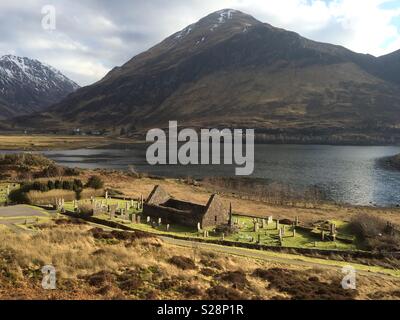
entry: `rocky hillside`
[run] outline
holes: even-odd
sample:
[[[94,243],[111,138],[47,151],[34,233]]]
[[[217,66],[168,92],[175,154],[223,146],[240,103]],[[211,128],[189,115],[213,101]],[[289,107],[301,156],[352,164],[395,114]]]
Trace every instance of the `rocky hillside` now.
[[[79,90],[53,107],[50,113],[39,115],[34,119],[19,119],[18,124],[40,126],[45,122],[52,125],[61,121],[68,126],[76,125],[99,128],[124,127],[132,126],[139,130],[157,126],[165,126],[169,120],[179,120],[181,125],[202,126],[228,126],[256,128],[260,139],[287,139],[291,137],[303,142],[324,137],[342,139],[344,134],[354,140],[371,138],[384,141],[400,138],[400,91],[399,54],[395,53],[381,58],[355,53],[343,47],[308,40],[295,33],[274,27],[236,10],[227,9],[213,13],[169,37],[151,49],[135,57],[122,66],[114,69],[102,81]]]
[[[40,111],[64,98],[70,93],[78,89],[78,85],[66,77],[59,71],[36,60],[8,55],[0,57],[0,118],[7,118],[13,116]]]

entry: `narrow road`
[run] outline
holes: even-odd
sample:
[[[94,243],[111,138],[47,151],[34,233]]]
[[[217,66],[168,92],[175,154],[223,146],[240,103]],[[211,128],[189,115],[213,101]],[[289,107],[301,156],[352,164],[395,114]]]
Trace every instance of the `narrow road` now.
[[[311,268],[321,268],[338,271],[340,274],[344,265],[331,265],[320,262],[305,261],[293,255],[293,258],[285,257],[280,257],[279,254],[273,253],[266,251],[262,251],[233,247],[223,246],[214,244],[194,242],[161,236],[159,238],[165,242],[174,245],[190,248],[195,248],[209,250],[227,254],[246,257],[276,263],[300,266]],[[400,281],[400,276],[396,276],[383,273],[363,270],[358,269],[355,264],[355,268],[358,274],[365,276],[376,276],[385,278],[389,280],[393,280]],[[333,259],[328,261],[332,263],[336,263]],[[350,262],[346,265],[352,265]]]

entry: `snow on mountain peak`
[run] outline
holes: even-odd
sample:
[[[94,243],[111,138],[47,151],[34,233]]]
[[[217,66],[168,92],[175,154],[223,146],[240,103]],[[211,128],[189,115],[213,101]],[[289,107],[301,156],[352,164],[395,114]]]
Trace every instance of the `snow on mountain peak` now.
[[[0,73],[12,79],[15,79],[24,82],[30,81],[34,83],[38,86],[48,86],[50,81],[55,85],[57,85],[55,82],[67,84],[75,90],[79,88],[77,84],[63,75],[60,71],[42,62],[24,57],[20,57],[13,55],[6,55],[0,58]]]
[[[37,60],[11,55],[0,56],[0,97],[4,105],[8,106],[8,110],[12,110],[12,114],[6,116],[22,114],[38,111],[60,100],[70,93],[80,88],[76,83],[69,79],[56,69]],[[0,117],[5,117],[2,113],[0,109]]]

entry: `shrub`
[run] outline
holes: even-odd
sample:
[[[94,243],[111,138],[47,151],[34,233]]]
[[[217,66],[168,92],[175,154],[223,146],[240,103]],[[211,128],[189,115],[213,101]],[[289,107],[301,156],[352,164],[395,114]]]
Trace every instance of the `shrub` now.
[[[383,219],[378,217],[366,214],[358,214],[351,220],[350,227],[358,239],[366,249],[370,250],[385,251],[396,251],[400,249],[400,238],[399,231],[394,229],[394,226],[391,225]]]
[[[60,180],[56,180],[55,183],[55,189],[62,189],[62,182]]]
[[[94,212],[94,209],[92,204],[88,203],[84,203],[84,204],[79,205],[79,215],[83,217],[89,217],[93,216]]]
[[[193,260],[189,258],[181,256],[175,256],[170,259],[169,258],[169,263],[170,263],[183,270],[192,270],[197,268]]]
[[[49,180],[47,183],[48,190],[52,190],[55,189],[55,185],[54,181]]]
[[[79,176],[80,174],[80,173],[79,169],[75,168],[65,168],[64,171],[64,175],[67,176],[71,176],[69,177],[75,176]]]
[[[64,175],[64,169],[61,167],[54,164],[51,164],[51,165],[44,169],[43,170],[40,174],[40,176],[45,177],[59,177]]]
[[[77,179],[74,179],[73,184],[73,188],[75,191],[80,190],[82,190],[84,186],[81,180]]]
[[[12,203],[19,204],[30,204],[30,201],[28,197],[27,198],[27,193],[25,192],[21,189],[15,189],[17,190],[12,190],[9,195],[9,198]]]
[[[72,190],[74,189],[74,185],[72,181],[63,181],[62,188],[62,189],[67,190]]]
[[[104,183],[102,179],[100,177],[96,176],[91,176],[88,181],[86,185],[86,187],[96,189],[96,190],[101,189],[104,187]]]

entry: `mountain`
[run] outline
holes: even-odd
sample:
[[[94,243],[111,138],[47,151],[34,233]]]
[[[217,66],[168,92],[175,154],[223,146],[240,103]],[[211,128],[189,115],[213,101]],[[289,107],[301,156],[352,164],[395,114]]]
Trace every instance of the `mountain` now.
[[[237,10],[226,9],[211,14],[171,36],[147,51],[136,56],[121,67],[114,68],[105,78],[91,86],[78,90],[56,105],[48,113],[36,116],[37,125],[41,125],[44,121],[50,126],[61,121],[65,124],[94,128],[134,127],[139,130],[167,125],[168,120],[178,120],[181,125],[200,127],[244,127],[255,128],[259,136],[266,140],[293,139],[330,139],[334,136],[341,140],[344,135],[357,138],[392,139],[400,127],[400,92],[399,53],[380,58],[353,52],[343,47],[309,40],[296,33],[273,27]],[[25,124],[24,119],[19,119],[19,123]],[[31,117],[29,123],[35,123]]]
[[[43,110],[53,104],[57,103],[79,87],[76,83],[66,77],[59,71],[36,60],[10,55],[6,55],[0,58],[0,117],[4,119],[13,116],[30,113]]]

